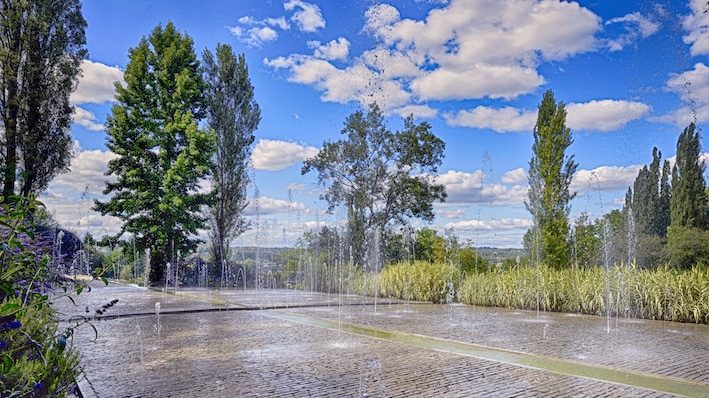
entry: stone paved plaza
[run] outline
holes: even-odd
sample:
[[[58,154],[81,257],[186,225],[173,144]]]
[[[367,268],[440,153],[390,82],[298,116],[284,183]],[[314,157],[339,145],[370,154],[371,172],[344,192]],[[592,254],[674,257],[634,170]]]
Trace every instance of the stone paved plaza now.
[[[65,320],[74,314],[86,315],[102,304],[115,298],[120,300],[104,319],[92,322],[100,334],[95,342],[91,327],[80,328],[73,342],[81,353],[87,379],[80,383],[83,396],[114,397],[433,397],[522,396],[616,397],[709,396],[709,326],[631,319],[611,319],[610,334],[604,317],[522,311],[461,305],[440,305],[377,300],[376,311],[373,298],[280,290],[242,291],[212,291],[204,289],[182,289],[165,293],[142,288],[112,284],[76,298],[76,307],[67,299],[58,299],[57,306]],[[155,302],[160,302],[160,317],[155,316]]]

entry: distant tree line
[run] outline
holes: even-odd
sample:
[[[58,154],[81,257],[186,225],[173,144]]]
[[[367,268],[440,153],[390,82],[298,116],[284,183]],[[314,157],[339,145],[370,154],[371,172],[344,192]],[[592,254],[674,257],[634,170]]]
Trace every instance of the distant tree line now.
[[[552,91],[547,91],[541,101],[534,131],[533,155],[529,165],[528,178],[530,188],[526,205],[534,220],[534,225],[524,236],[523,243],[532,263],[543,263],[555,267],[610,265],[634,263],[642,267],[652,267],[665,263],[678,267],[690,267],[696,264],[709,264],[709,191],[704,177],[705,165],[701,158],[700,133],[693,122],[678,137],[676,157],[673,166],[668,159],[662,162],[660,150],[653,148],[651,162],[640,169],[632,187],[627,188],[624,207],[605,214],[591,223],[588,214],[582,213],[571,228],[569,221],[570,203],[576,193],[570,191],[570,184],[577,166],[572,156],[567,156],[566,151],[572,143],[571,131],[566,127],[564,103],[556,103]]]

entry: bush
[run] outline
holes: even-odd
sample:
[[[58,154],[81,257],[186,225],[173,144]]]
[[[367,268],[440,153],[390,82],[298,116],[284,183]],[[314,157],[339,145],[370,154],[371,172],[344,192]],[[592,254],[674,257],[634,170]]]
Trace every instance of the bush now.
[[[27,222],[32,214],[42,207],[32,198],[19,198],[4,204],[0,212],[0,235],[2,239],[0,249],[0,396],[23,397],[66,396],[73,393],[80,370],[76,353],[66,347],[67,339],[73,335],[74,328],[81,324],[86,323],[86,319],[77,320],[73,326],[59,334],[48,294],[52,289],[50,283],[58,280],[61,276],[56,274],[57,264],[50,264],[49,257],[53,248],[53,236],[35,234],[35,228]],[[74,285],[78,294],[84,289],[84,285]]]
[[[691,227],[684,227],[672,226],[668,228],[668,241],[665,249],[667,258],[671,265],[682,268],[688,268],[695,264],[700,264],[709,265],[709,230],[703,230]]]

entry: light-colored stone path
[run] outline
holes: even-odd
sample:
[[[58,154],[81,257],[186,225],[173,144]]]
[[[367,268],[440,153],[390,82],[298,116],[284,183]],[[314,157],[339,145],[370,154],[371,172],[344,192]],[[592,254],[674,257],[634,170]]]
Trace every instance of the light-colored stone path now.
[[[335,327],[338,321],[357,326],[421,335],[423,339],[448,339],[461,345],[472,344],[599,365],[672,378],[699,386],[696,396],[709,395],[709,330],[708,326],[618,319],[608,335],[605,329],[605,319],[589,316],[575,316],[452,305],[400,304],[378,305],[376,314],[372,305],[337,305],[365,303],[371,299],[284,291],[230,292],[187,291],[172,295],[124,286],[96,287],[76,308],[60,301],[57,306],[67,315],[84,312],[117,297],[120,304],[107,313],[135,315],[94,322],[100,337],[92,343],[93,331],[85,327],[78,331],[73,343],[80,349],[88,381],[80,385],[85,396],[114,397],[253,397],[292,396],[373,397],[580,396],[654,397],[671,395],[632,386],[633,379],[622,385],[561,374],[429,348],[407,342],[374,338]],[[297,317],[325,320],[329,326],[297,322]],[[231,310],[192,313],[169,312],[210,308]],[[254,311],[237,308],[280,307],[283,303],[292,308]],[[155,301],[161,301],[160,327],[154,313]]]

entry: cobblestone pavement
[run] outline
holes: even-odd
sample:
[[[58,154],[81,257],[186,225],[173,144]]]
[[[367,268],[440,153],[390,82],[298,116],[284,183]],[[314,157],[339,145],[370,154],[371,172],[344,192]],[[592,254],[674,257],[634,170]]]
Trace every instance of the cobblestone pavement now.
[[[346,397],[445,397],[510,396],[651,397],[668,396],[650,390],[576,377],[415,347],[410,345],[286,321],[269,316],[275,310],[187,313],[169,314],[170,309],[199,308],[222,305],[209,293],[196,291],[187,296],[173,296],[175,301],[163,306],[159,324],[155,314],[94,321],[100,337],[94,342],[91,328],[79,328],[73,343],[80,350],[88,381],[80,383],[84,396],[113,397],[256,397],[319,396]],[[608,336],[603,318],[557,314],[542,314],[465,306],[427,305],[378,305],[376,315],[372,306],[334,306],[277,310],[286,313],[297,314],[469,342],[587,362],[592,362],[700,381],[707,381],[709,357],[709,327],[660,322],[618,320]],[[139,313],[154,309],[155,302],[168,297],[152,291],[120,286],[94,289],[81,305],[106,302],[114,298],[127,302],[108,312]],[[274,296],[289,297],[291,304],[316,303],[316,299],[291,292],[270,292]],[[233,302],[243,302],[236,291]],[[193,294],[208,300],[202,303]]]

